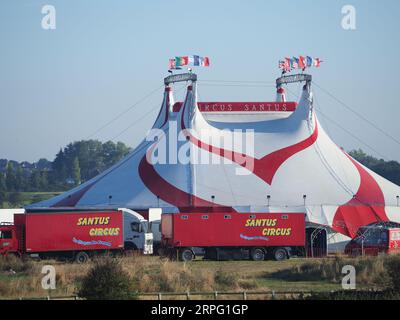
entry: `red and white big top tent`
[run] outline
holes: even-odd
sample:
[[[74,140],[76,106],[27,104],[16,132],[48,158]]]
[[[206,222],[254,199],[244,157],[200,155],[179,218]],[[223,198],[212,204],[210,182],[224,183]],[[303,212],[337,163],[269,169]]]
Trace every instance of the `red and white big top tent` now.
[[[110,208],[125,207],[140,211],[159,206],[165,212],[200,212],[227,211],[243,213],[256,212],[305,212],[308,224],[323,226],[334,232],[353,238],[359,227],[378,221],[391,221],[400,222],[400,208],[397,204],[400,187],[383,178],[357,162],[331,140],[319,123],[314,109],[311,88],[311,76],[303,75],[305,82],[299,102],[286,102],[282,83],[278,83],[277,101],[261,103],[198,103],[196,93],[197,76],[191,73],[170,76],[165,79],[164,99],[158,116],[153,126],[159,138],[148,137],[132,152],[118,163],[101,174],[77,187],[54,198],[32,205],[27,208]],[[181,103],[174,103],[172,83],[186,78],[189,82],[185,100]],[[247,155],[244,140],[235,136],[238,130],[254,130],[254,152]],[[192,161],[177,161],[177,152],[173,146],[178,137],[177,147],[178,151],[190,155]],[[167,161],[157,161],[166,149]],[[249,169],[243,162],[243,157],[255,167]]]

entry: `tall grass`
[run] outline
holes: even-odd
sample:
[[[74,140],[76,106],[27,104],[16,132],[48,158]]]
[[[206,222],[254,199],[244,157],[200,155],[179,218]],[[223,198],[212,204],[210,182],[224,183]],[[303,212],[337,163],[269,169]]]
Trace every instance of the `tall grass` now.
[[[287,263],[265,262],[258,264],[256,273],[251,271],[253,263],[247,262],[200,262],[186,263],[168,260],[153,256],[134,256],[121,258],[119,263],[123,269],[127,273],[139,292],[204,292],[221,291],[266,290],[270,283],[283,283],[285,289],[300,288],[293,284],[298,280],[302,289],[307,281],[312,282],[339,284],[343,276],[341,268],[345,265],[353,265],[356,270],[357,289],[367,288],[383,290],[393,288],[399,291],[400,287],[400,256],[364,257],[354,259],[340,256],[334,258],[302,260],[293,260]],[[36,262],[29,260],[24,260],[14,257],[0,257],[0,298],[36,297],[68,295],[74,295],[82,285],[83,281],[96,262],[92,261],[86,264],[64,263],[52,260]],[[43,276],[41,272],[42,265],[53,265],[56,270],[56,290],[49,291],[42,289],[41,282]],[[267,268],[273,268],[274,272],[267,271]],[[268,281],[270,279],[279,281]]]
[[[343,277],[342,268],[346,265],[354,266],[356,273],[356,284],[373,289],[380,289],[389,287],[392,280],[389,270],[390,270],[389,261],[400,261],[400,256],[395,256],[361,257],[355,258],[351,258],[340,256],[336,256],[333,258],[327,258],[315,260],[311,260],[305,263],[264,275],[267,277],[295,281],[318,281],[322,280],[334,283],[340,283]],[[391,275],[396,276],[395,272]]]

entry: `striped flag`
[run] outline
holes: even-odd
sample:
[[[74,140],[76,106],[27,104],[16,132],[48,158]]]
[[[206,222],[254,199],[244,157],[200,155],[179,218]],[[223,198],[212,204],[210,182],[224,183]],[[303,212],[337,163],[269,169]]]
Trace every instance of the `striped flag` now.
[[[184,56],[180,57],[175,57],[176,64],[177,68],[179,66],[184,66],[188,65],[189,61],[189,57],[187,56]]]
[[[299,59],[298,66],[300,69],[304,69],[306,68],[306,64],[305,57],[301,56],[299,56]]]
[[[318,68],[319,66],[320,68],[320,65],[322,61],[321,62],[320,58],[315,58],[314,61],[314,66]]]
[[[176,68],[176,63],[175,59],[169,59],[169,70],[177,69]]]
[[[209,66],[209,58],[207,57],[200,57],[200,66],[207,67]]]
[[[293,69],[302,69],[303,71],[307,68],[312,67],[320,67],[320,66],[323,61],[319,58],[313,58],[309,56],[300,56],[298,57],[294,57],[290,58],[286,57],[285,58],[284,60],[280,60],[278,65],[280,69],[284,70],[285,71],[289,71]]]
[[[299,59],[295,57],[293,57],[292,62],[293,60],[292,64],[292,68],[295,69],[299,68]]]
[[[192,55],[190,56],[178,56],[173,59],[169,59],[169,69],[181,69],[178,67],[185,66],[196,66],[209,67],[210,63],[209,58],[207,57],[201,57],[197,55]]]
[[[309,56],[307,56],[306,59],[307,60],[306,65],[307,67],[311,67],[313,64],[313,58]]]

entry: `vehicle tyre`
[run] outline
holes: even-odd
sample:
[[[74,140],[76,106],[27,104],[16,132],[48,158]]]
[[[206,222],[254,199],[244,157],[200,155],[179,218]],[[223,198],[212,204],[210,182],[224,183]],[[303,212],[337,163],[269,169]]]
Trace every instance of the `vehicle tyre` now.
[[[188,262],[193,260],[194,259],[194,255],[193,251],[189,248],[184,248],[186,249],[182,249],[180,253],[180,257],[181,261]]]
[[[82,264],[88,262],[89,260],[90,259],[88,254],[87,253],[82,251],[83,252],[78,252],[75,257],[75,262]]]
[[[275,260],[278,261],[282,261],[287,259],[288,257],[286,250],[282,248],[279,248],[274,251],[274,255],[273,255]]]
[[[253,261],[263,261],[265,258],[265,253],[264,249],[260,248],[255,248],[251,250],[250,256]]]

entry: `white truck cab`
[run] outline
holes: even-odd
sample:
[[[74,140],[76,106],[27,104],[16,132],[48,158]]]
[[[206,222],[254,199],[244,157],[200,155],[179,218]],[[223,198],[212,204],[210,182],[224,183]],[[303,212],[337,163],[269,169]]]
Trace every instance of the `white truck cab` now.
[[[148,221],[142,216],[138,213],[130,209],[124,208],[118,208],[123,212],[124,218],[124,244],[125,250],[139,250],[143,252],[143,254],[153,254],[153,234],[150,229]]]

